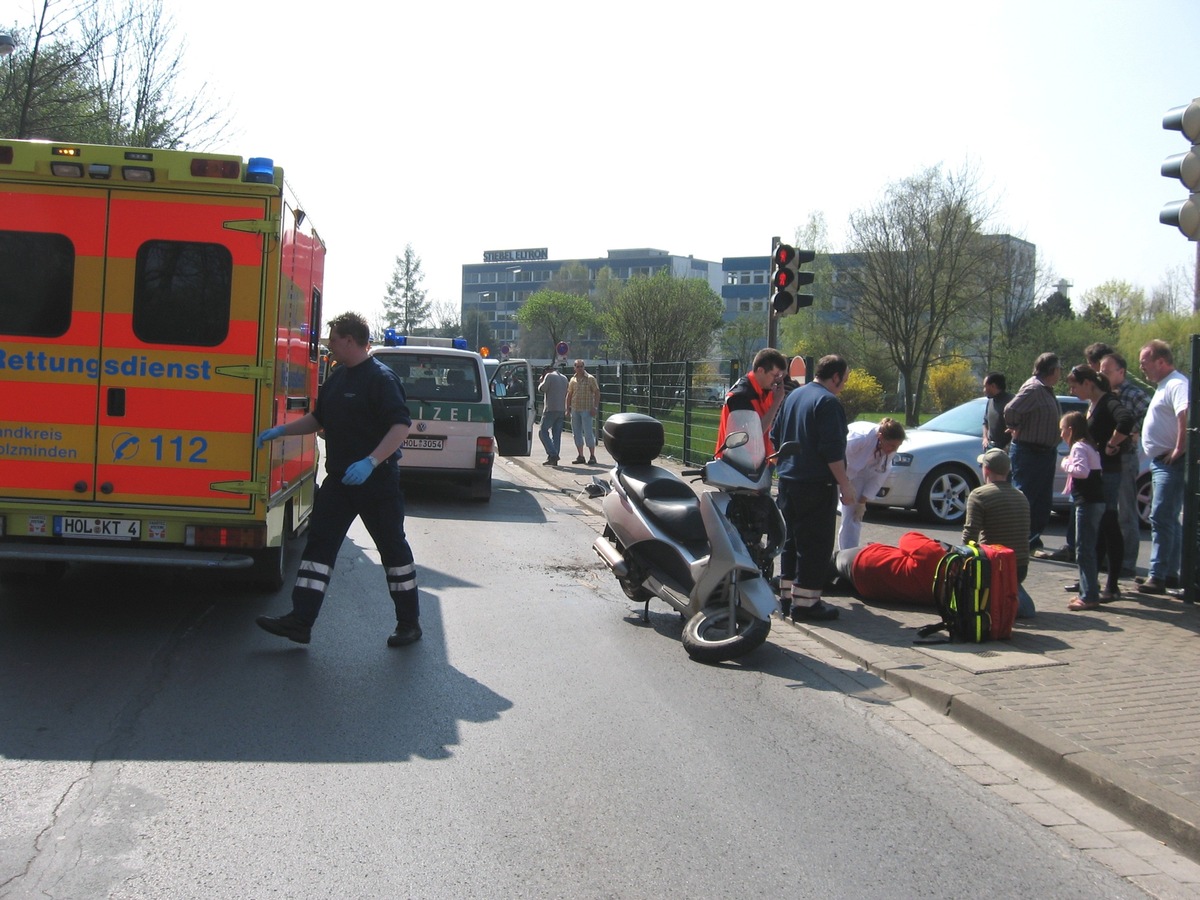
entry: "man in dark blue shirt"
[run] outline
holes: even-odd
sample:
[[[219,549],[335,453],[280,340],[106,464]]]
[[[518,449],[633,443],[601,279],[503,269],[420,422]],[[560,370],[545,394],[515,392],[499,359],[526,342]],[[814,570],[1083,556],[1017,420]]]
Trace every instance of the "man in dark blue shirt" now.
[[[354,519],[360,517],[379,550],[396,615],[396,629],[387,639],[388,646],[410,645],[421,637],[414,556],[404,534],[404,501],[399,482],[398,462],[401,446],[412,424],[403,388],[394,372],[369,355],[369,329],[363,317],[348,312],[330,321],[330,353],[338,364],[321,387],[313,411],[296,421],[263,431],[257,445],[284,436],[325,431],[326,473],[315,498],[309,534],[292,594],[293,611],[281,616],[259,616],[255,622],[266,631],[307,645],[335,566],[337,554]]]
[[[779,488],[778,503],[786,525],[786,535],[780,565],[781,600],[786,610],[790,599],[792,621],[824,621],[838,618],[839,610],[823,603],[821,597],[834,547],[838,500],[850,507],[856,503],[855,492],[847,476],[845,462],[847,419],[838,395],[845,385],[849,366],[840,355],[828,355],[817,362],[814,381],[790,392],[776,423],[780,447],[789,440],[799,443],[799,452],[780,457],[778,464]]]

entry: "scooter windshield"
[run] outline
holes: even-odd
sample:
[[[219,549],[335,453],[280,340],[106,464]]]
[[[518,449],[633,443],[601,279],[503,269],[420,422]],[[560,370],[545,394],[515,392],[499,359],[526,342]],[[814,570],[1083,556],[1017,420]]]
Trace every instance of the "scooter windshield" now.
[[[765,458],[766,453],[761,420],[757,412],[753,410],[731,410],[726,434],[745,432],[748,436],[747,442],[740,446],[727,448],[722,454],[722,459],[744,472],[752,472],[760,468]]]

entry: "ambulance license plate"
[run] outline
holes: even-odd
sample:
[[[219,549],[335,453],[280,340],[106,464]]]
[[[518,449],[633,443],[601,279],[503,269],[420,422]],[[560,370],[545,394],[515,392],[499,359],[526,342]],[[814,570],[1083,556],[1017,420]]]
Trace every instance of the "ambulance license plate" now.
[[[113,519],[65,516],[54,516],[54,534],[59,537],[104,539],[113,540],[140,540],[140,520]]]
[[[418,437],[420,438],[407,438],[402,445],[403,449],[414,449],[441,451],[444,446],[444,438]]]

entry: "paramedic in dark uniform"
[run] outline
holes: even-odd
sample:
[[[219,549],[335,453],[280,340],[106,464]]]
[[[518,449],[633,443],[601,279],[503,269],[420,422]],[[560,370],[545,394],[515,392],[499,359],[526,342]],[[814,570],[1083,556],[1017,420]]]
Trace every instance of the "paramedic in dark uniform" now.
[[[330,581],[340,547],[354,519],[360,516],[380,553],[396,614],[396,630],[386,639],[389,647],[409,645],[421,638],[416,577],[413,555],[404,533],[404,502],[397,465],[401,445],[410,430],[411,420],[402,385],[392,370],[368,354],[369,330],[364,318],[348,312],[330,321],[329,352],[337,363],[320,389],[314,410],[297,421],[266,430],[258,437],[258,445],[285,435],[309,434],[325,429],[326,473],[315,498],[308,538],[292,594],[293,611],[281,616],[259,616],[255,622],[266,631],[307,645]]]

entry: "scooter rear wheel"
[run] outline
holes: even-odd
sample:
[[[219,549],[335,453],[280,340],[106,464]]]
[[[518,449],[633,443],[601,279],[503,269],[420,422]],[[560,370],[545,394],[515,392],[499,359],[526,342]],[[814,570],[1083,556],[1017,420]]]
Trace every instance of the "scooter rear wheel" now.
[[[687,622],[683,631],[682,640],[685,650],[692,659],[699,662],[712,663],[730,660],[746,654],[763,644],[770,632],[770,621],[756,618],[740,606],[736,610],[736,633],[731,637],[728,632],[729,610],[727,606],[714,606],[700,611]]]

